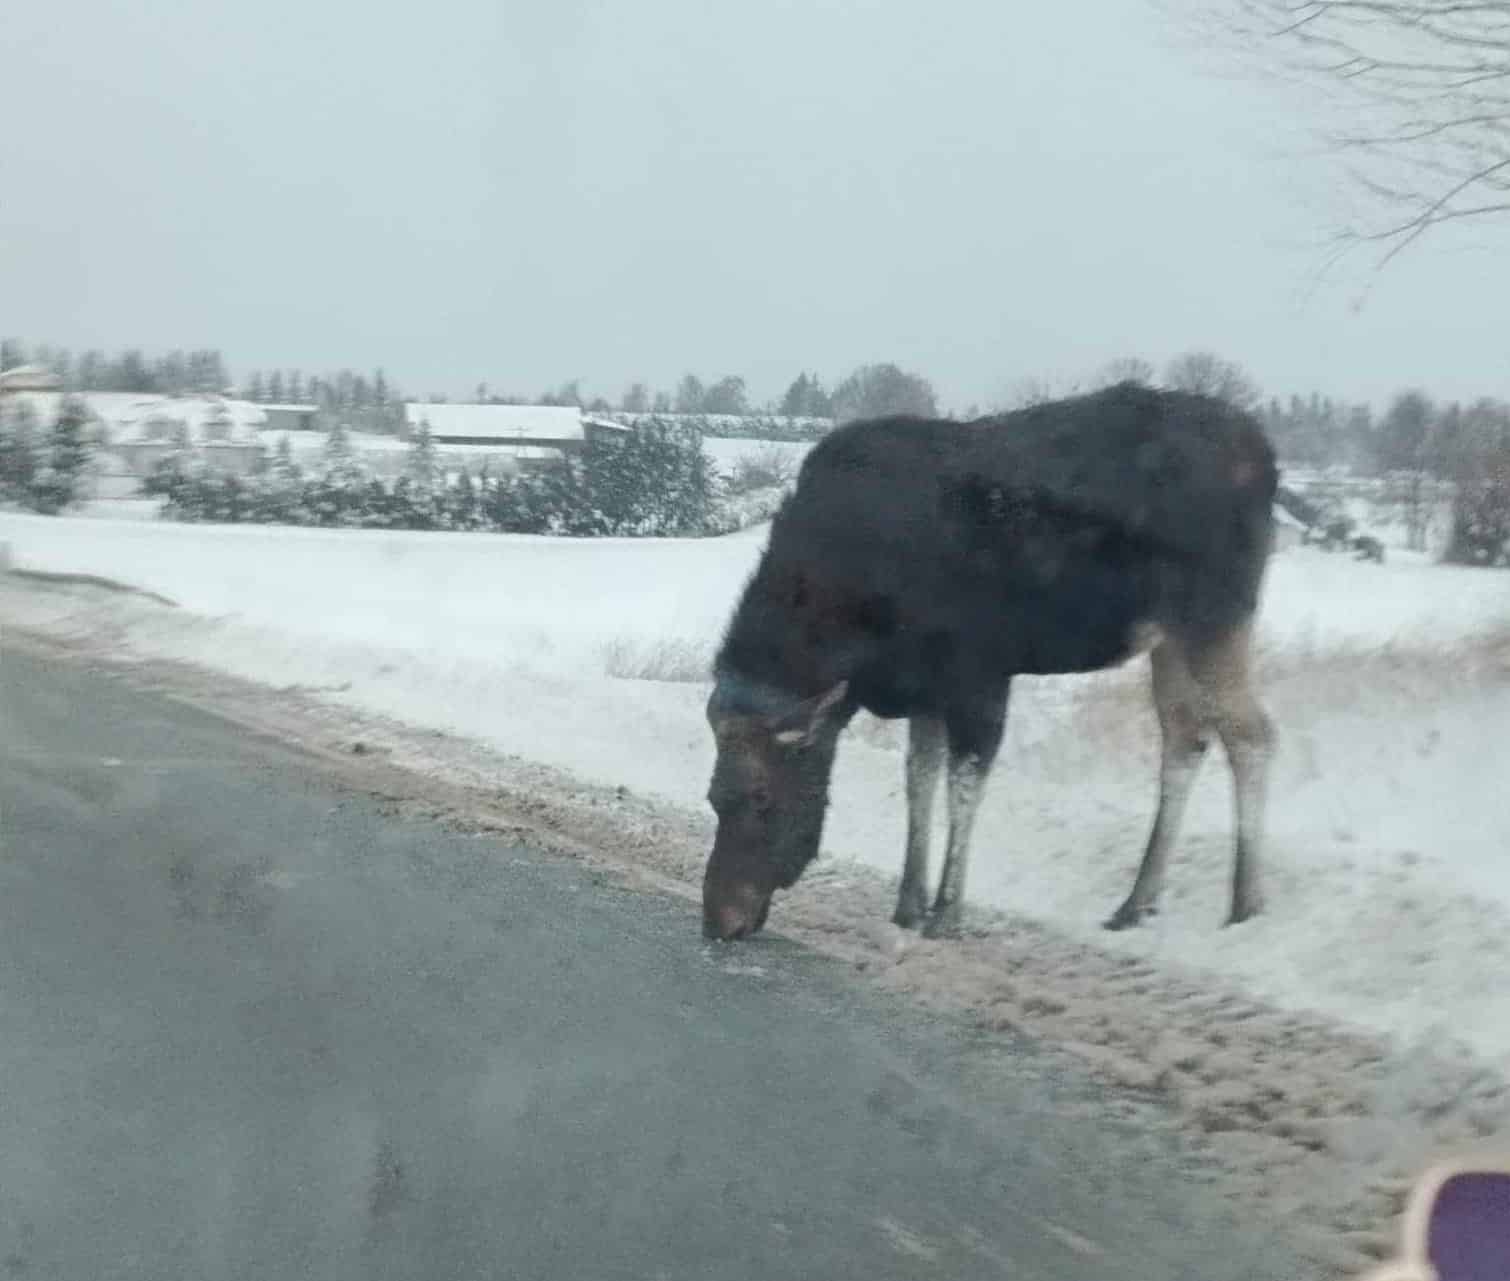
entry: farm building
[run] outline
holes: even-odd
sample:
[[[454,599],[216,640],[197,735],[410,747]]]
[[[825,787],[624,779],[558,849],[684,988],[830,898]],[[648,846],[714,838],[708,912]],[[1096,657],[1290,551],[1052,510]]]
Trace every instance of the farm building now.
[[[121,459],[128,474],[145,477],[159,460],[186,449],[220,471],[241,474],[251,471],[259,452],[258,430],[265,420],[260,405],[207,394],[176,397],[101,393],[82,397],[104,424],[107,451]]]
[[[318,406],[311,404],[289,403],[259,403],[258,407],[264,414],[264,429],[275,430],[311,431],[316,429]]]
[[[265,420],[260,406],[211,394],[175,396],[119,392],[86,392],[75,396],[86,408],[98,450],[92,462],[90,488],[95,496],[119,497],[132,493],[160,459],[186,450],[219,470],[244,474],[251,469],[259,452],[258,430]],[[26,415],[39,431],[46,431],[56,421],[64,398],[59,379],[48,370],[23,365],[0,374],[0,413],[10,417]]]
[[[18,396],[23,394],[52,393],[60,391],[61,383],[57,375],[47,368],[36,365],[19,365],[0,372],[0,396]]]
[[[404,406],[406,427],[410,434],[417,432],[422,423],[427,423],[436,445],[460,447],[508,458],[524,467],[548,465],[570,454],[581,452],[591,439],[626,435],[632,428],[584,412],[576,406],[525,406],[486,404],[408,403]]]

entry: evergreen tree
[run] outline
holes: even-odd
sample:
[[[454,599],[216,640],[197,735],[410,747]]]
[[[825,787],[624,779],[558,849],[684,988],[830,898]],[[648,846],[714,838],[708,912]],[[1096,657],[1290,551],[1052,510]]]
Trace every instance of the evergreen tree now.
[[[50,514],[60,511],[80,498],[89,456],[89,412],[82,401],[71,395],[64,398],[56,421],[49,435],[46,465],[37,483],[38,509]]]
[[[263,402],[266,398],[264,380],[260,371],[254,371],[249,378],[245,394],[246,398],[254,402]]]
[[[478,499],[478,491],[468,470],[464,467],[458,476],[456,484],[447,491],[452,527],[464,530],[473,530],[479,526]]]
[[[82,354],[78,363],[76,381],[78,390],[87,392],[104,390],[107,363],[103,352],[96,350],[88,350]]]
[[[252,519],[280,523],[298,523],[297,512],[302,494],[302,476],[294,460],[290,440],[286,433],[279,436],[278,442],[259,481],[253,501]]]
[[[779,412],[783,417],[802,417],[806,415],[810,384],[808,374],[804,371],[789,385],[780,403]]]
[[[286,433],[279,437],[269,473],[276,479],[285,483],[296,484],[301,480],[299,470],[294,461],[290,439]]]
[[[29,363],[39,366],[61,376],[60,371],[60,357],[62,350],[50,344],[43,344],[34,348],[31,354]]]
[[[297,404],[304,403],[306,395],[303,374],[296,370],[291,373],[288,380],[287,392],[290,402]]]
[[[146,394],[154,393],[158,388],[141,350],[131,349],[121,353],[108,376],[109,390]]]
[[[427,418],[422,418],[411,442],[405,473],[415,498],[427,501],[437,490],[441,477],[439,455],[433,439],[431,427]]]
[[[1377,437],[1379,466],[1385,470],[1411,471],[1425,467],[1428,441],[1431,435],[1435,412],[1432,402],[1421,391],[1407,391],[1395,397],[1381,422]]]
[[[28,501],[39,466],[35,438],[35,416],[29,403],[22,400],[17,406],[0,411],[0,502],[19,503]]]
[[[284,380],[282,372],[278,370],[273,370],[269,377],[266,386],[266,398],[269,403],[284,403]]]
[[[803,371],[786,390],[779,407],[779,414],[786,417],[829,417],[833,413],[830,395],[824,390],[818,377]]]
[[[380,367],[372,374],[371,395],[373,407],[372,421],[374,430],[390,434],[399,434],[402,430],[402,403],[397,393],[389,383],[384,370]]]
[[[321,481],[333,489],[355,488],[361,485],[365,477],[350,440],[349,433],[344,423],[338,419],[329,430],[322,455]]]
[[[0,371],[11,369],[26,363],[26,354],[24,345],[19,339],[7,338],[0,341]]]
[[[169,395],[177,395],[192,388],[194,380],[194,359],[198,354],[188,358],[182,350],[175,350],[157,359],[153,365],[152,377],[157,389]]]
[[[685,375],[678,386],[675,403],[675,412],[686,414],[698,414],[704,412],[704,403],[706,391],[700,379],[690,373]]]

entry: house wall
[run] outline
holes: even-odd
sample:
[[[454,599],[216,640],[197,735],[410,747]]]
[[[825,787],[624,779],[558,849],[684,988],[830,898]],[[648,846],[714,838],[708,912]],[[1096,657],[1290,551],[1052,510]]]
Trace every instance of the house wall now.
[[[255,464],[259,451],[256,445],[211,444],[186,452],[218,471],[239,475],[249,474]],[[139,443],[123,443],[112,446],[110,453],[120,458],[127,472],[134,477],[146,477],[161,460],[183,452],[172,442],[143,442]]]
[[[286,430],[311,431],[315,429],[317,410],[298,410],[277,406],[262,406],[266,421],[262,426],[263,430]]]

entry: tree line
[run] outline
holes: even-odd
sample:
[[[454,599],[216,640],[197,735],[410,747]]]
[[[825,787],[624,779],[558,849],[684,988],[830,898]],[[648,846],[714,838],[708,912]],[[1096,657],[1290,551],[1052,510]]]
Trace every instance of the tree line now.
[[[186,451],[161,461],[144,483],[143,493],[164,499],[163,516],[171,520],[425,530],[445,529],[576,536],[691,536],[725,531],[718,512],[719,483],[697,433],[673,426],[645,426],[621,438],[592,438],[583,450],[546,469],[508,475],[449,473],[424,423],[411,439],[404,473],[389,483],[368,474],[343,425],[327,433],[317,464],[308,474],[295,462],[286,435],[275,452],[262,455],[247,477],[208,470]]]
[[[127,348],[112,355],[96,348],[77,353],[65,347],[42,343],[29,348],[17,338],[0,339],[0,371],[27,364],[42,366],[58,376],[64,391],[154,394],[225,393],[231,382],[222,353],[213,349],[175,350],[150,358],[139,348]]]
[[[729,417],[842,420],[901,412],[931,417],[938,413],[938,398],[932,383],[921,375],[904,371],[892,361],[861,365],[829,390],[816,373],[801,370],[779,398],[762,405],[752,401],[745,378],[733,374],[706,380],[691,371],[683,376],[672,390],[655,390],[645,381],[632,382],[616,401],[584,392],[582,379],[572,379],[533,397],[497,393],[486,383],[478,384],[474,398],[479,403],[575,406],[596,413],[713,418]]]
[[[1002,407],[1019,407],[1121,381],[1152,383],[1213,395],[1250,410],[1264,423],[1284,467],[1340,468],[1394,478],[1415,542],[1421,543],[1434,486],[1450,486],[1455,494],[1449,557],[1470,563],[1496,559],[1510,540],[1510,407],[1494,399],[1436,405],[1423,391],[1402,391],[1377,418],[1370,406],[1318,395],[1264,398],[1254,380],[1239,364],[1206,350],[1180,353],[1158,375],[1150,363],[1136,356],[1111,362],[1086,379],[1058,385],[1039,379],[1020,380]],[[689,372],[671,393],[651,393],[645,383],[631,384],[617,408],[643,417],[637,439],[669,439],[673,433],[746,434],[789,439],[816,439],[835,421],[892,414],[938,415],[938,396],[929,380],[888,361],[861,366],[829,389],[815,372],[801,371],[761,418],[752,408],[743,378],[732,375],[706,381]],[[150,360],[134,347],[112,356],[43,345],[28,351],[15,339],[0,342],[0,367],[39,363],[57,372],[67,391],[189,392],[225,388],[229,374],[221,353],[212,349],[173,351]],[[0,500],[42,510],[62,510],[79,487],[89,446],[84,417],[75,405],[50,424],[29,421],[27,410],[0,424]],[[322,426],[338,435],[344,429],[399,433],[405,429],[401,396],[381,367],[369,375],[347,369],[319,377],[296,371],[252,372],[241,392],[263,403],[315,403],[322,411]],[[604,400],[585,401],[578,379],[536,397],[513,400],[477,388],[484,402],[573,404],[614,412]],[[601,497],[607,483],[601,474],[587,487]],[[627,518],[604,517],[616,529]],[[606,455],[593,462],[601,473]]]
[[[327,419],[341,418],[354,430],[400,432],[404,400],[420,399],[402,394],[382,367],[368,373],[347,368],[318,375],[299,369],[253,370],[237,385],[220,350],[176,350],[150,358],[136,347],[111,355],[95,349],[78,354],[52,343],[28,346],[18,338],[0,340],[0,370],[35,363],[58,375],[65,391],[158,394],[231,393],[260,404],[310,404]],[[616,400],[584,392],[582,379],[573,379],[535,395],[501,394],[484,381],[475,386],[473,403],[572,406],[599,413],[822,419],[863,417],[889,413],[938,414],[938,398],[930,380],[888,361],[860,366],[829,389],[815,372],[800,371],[779,398],[761,406],[752,401],[745,378],[731,374],[708,380],[687,372],[672,390],[652,390],[648,382],[633,381]],[[448,396],[432,394],[423,399],[444,404]]]

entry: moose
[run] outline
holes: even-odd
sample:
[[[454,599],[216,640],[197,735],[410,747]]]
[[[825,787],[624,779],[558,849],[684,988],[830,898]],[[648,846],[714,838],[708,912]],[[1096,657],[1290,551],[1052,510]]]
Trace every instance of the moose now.
[[[706,708],[717,751],[708,796],[718,822],[703,886],[704,934],[719,941],[743,938],[764,927],[775,891],[793,886],[819,851],[838,739],[858,710],[909,722],[906,761],[907,838],[894,922],[936,938],[959,935],[973,822],[1002,738],[1014,675],[1096,672],[1147,652],[1162,744],[1157,811],[1130,894],[1104,925],[1127,929],[1155,912],[1195,774],[1213,736],[1221,741],[1235,784],[1236,832],[1229,925],[1260,912],[1259,864],[1274,727],[1252,688],[1251,634],[1272,545],[1277,469],[1271,445],[1252,415],[1205,395],[1124,384],[971,422],[899,416],[852,422],[835,429],[810,451],[728,623],[713,664],[714,687]],[[946,763],[948,835],[936,897],[928,904],[930,830],[935,797]]]

